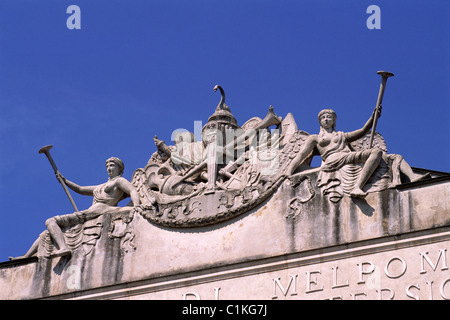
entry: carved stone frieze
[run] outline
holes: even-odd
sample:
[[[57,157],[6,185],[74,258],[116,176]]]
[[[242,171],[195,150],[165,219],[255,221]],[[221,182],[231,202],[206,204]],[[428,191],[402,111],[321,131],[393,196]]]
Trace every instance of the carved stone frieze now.
[[[207,226],[233,219],[258,207],[271,197],[285,182],[289,185],[291,197],[285,204],[285,218],[300,219],[317,192],[333,203],[339,203],[344,197],[363,198],[368,194],[396,187],[403,182],[412,182],[430,178],[429,174],[415,174],[401,155],[388,154],[385,140],[379,133],[374,131],[374,124],[381,114],[381,105],[377,107],[363,127],[351,132],[336,131],[337,114],[330,108],[318,112],[319,134],[311,134],[299,129],[293,115],[289,112],[284,119],[277,115],[271,105],[264,118],[253,117],[240,126],[225,101],[225,91],[219,86],[215,86],[214,91],[220,90],[221,98],[215,110],[201,130],[201,141],[197,141],[193,132],[174,131],[174,145],[168,146],[155,135],[153,139],[157,150],[152,154],[145,167],[136,169],[130,182],[123,178],[124,163],[114,156],[106,161],[109,180],[102,185],[82,187],[68,180],[55,170],[58,181],[76,192],[95,197],[92,206],[85,210],[51,218],[46,221],[47,230],[40,235],[39,239],[22,258],[33,256],[48,257],[70,255],[81,247],[86,255],[93,251],[104,227],[110,240],[120,239],[120,248],[125,252],[133,252],[139,244],[134,243],[137,236],[132,223],[137,214],[153,224],[171,228],[189,228]],[[319,168],[311,168],[311,162],[314,156],[320,156],[323,162]],[[130,205],[120,208],[117,204],[126,197],[131,197]],[[105,226],[103,220],[106,215],[110,224]]]
[[[399,235],[406,234],[408,248],[419,240],[428,246],[439,240],[448,241],[449,215],[449,174],[432,171],[432,181],[420,181],[431,177],[424,169],[411,168],[401,155],[388,153],[386,140],[374,129],[373,122],[381,115],[381,107],[376,109],[363,127],[351,132],[336,131],[336,113],[330,109],[319,111],[319,134],[311,134],[299,129],[291,112],[282,118],[270,107],[265,117],[254,116],[240,126],[225,102],[224,88],[215,86],[222,96],[219,104],[202,129],[200,142],[192,132],[174,132],[174,145],[168,145],[157,137],[153,137],[156,148],[145,166],[134,171],[130,182],[121,176],[125,166],[120,159],[112,157],[105,162],[109,179],[97,186],[80,186],[68,180],[55,170],[58,180],[77,193],[94,196],[92,206],[85,210],[49,218],[46,222],[47,230],[42,233],[26,254],[0,266],[0,286],[28,291],[21,296],[7,292],[0,297],[38,298],[47,297],[90,298],[99,292],[99,288],[110,288],[110,297],[121,291],[127,299],[131,289],[138,295],[144,292],[142,288],[148,285],[148,296],[166,297],[167,288],[197,290],[211,280],[211,270],[216,270],[224,282],[249,276],[264,274],[263,278],[268,279],[273,298],[297,297],[297,273],[266,277],[265,273],[278,272],[277,263],[287,264],[285,269],[305,267],[304,258],[311,254],[311,263],[330,264],[330,252],[344,246],[350,258],[357,250],[364,255],[390,236],[393,241],[392,248],[398,248]],[[323,276],[337,284],[338,265],[320,269],[311,264],[306,271],[307,281],[306,294],[322,292],[318,276]],[[443,271],[447,270],[445,251],[439,249],[440,255],[426,260],[434,272],[439,261]],[[385,275],[404,274],[395,269],[404,260],[396,257],[382,263],[389,268]],[[331,289],[344,289],[355,279],[344,277],[339,286],[333,285]],[[312,158],[321,156],[322,162],[319,167],[311,167]],[[450,278],[439,279],[440,287],[449,289]],[[258,272],[249,267],[253,263],[265,263]],[[371,269],[359,268],[360,276],[369,276]],[[119,208],[118,203],[129,196],[132,200],[126,205]],[[18,274],[26,280],[26,285],[13,281]],[[429,242],[424,238],[425,231],[437,238]],[[231,277],[223,270],[238,267]],[[449,297],[449,292],[442,289],[441,297]],[[259,284],[253,287],[258,295],[261,291]],[[218,296],[222,284],[213,289]],[[443,235],[437,237],[436,228],[440,228]],[[409,286],[417,294],[418,285]],[[393,295],[394,289],[383,291]],[[367,247],[360,247],[365,240]],[[354,287],[359,289],[359,281]]]
[[[140,195],[144,208],[141,214],[152,223],[175,228],[195,227],[213,224],[233,218],[257,206],[273,194],[284,180],[289,178],[295,188],[307,189],[307,195],[291,198],[288,216],[300,215],[300,206],[315,196],[316,188],[332,202],[339,202],[345,195],[353,197],[364,197],[367,193],[380,191],[401,184],[400,173],[407,176],[411,181],[425,177],[414,174],[401,156],[388,154],[385,140],[377,131],[373,136],[370,130],[374,117],[382,112],[377,108],[362,129],[347,133],[335,131],[337,115],[330,109],[322,110],[319,114],[320,133],[315,135],[299,130],[292,114],[288,114],[284,119],[276,115],[271,105],[265,119],[253,117],[240,127],[225,102],[225,92],[220,86],[215,86],[221,93],[221,99],[215,111],[202,130],[202,141],[196,141],[192,133],[184,132],[175,137],[175,146],[167,146],[164,141],[154,138],[158,150],[152,155],[145,168],[137,169],[131,182]],[[308,175],[312,158],[317,155],[323,159],[314,187]]]

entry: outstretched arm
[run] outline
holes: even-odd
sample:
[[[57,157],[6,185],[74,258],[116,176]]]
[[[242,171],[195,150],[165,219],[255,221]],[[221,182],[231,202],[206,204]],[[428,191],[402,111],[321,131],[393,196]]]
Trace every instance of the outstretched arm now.
[[[377,114],[378,119],[381,115],[381,111],[382,107],[381,104],[379,109],[375,108],[370,118],[369,119],[362,128],[354,131],[345,133],[346,137],[346,139],[350,142],[357,140],[365,135],[372,127],[375,115],[378,110],[378,116]]]
[[[317,136],[315,135],[310,135],[306,140],[300,151],[294,158],[287,169],[286,172],[287,175],[292,175],[295,171],[306,159],[306,158],[310,156],[317,144]]]
[[[58,182],[60,177],[61,178],[69,188],[78,193],[84,195],[92,196],[93,194],[93,192],[96,186],[80,186],[73,182],[67,179],[59,173],[57,175]],[[58,177],[59,175],[59,179]]]
[[[172,153],[163,140],[158,139],[156,135],[155,135],[153,139],[155,144],[157,147],[159,151],[161,151],[169,157],[170,157]]]
[[[130,197],[134,207],[140,205],[140,198],[138,193],[130,182],[124,178],[122,178],[117,180],[117,186],[124,192],[130,195]]]

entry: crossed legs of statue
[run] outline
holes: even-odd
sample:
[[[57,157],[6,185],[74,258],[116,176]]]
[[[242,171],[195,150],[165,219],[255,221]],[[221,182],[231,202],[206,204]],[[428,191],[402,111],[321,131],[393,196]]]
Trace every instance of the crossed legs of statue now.
[[[401,155],[397,154],[392,154],[387,156],[389,156],[393,159],[392,164],[392,182],[388,188],[394,188],[399,185],[402,184],[401,179],[401,173],[407,176],[410,182],[415,182],[431,178],[430,172],[423,175],[415,174],[410,166],[404,159]]]
[[[366,183],[378,166],[382,158],[382,151],[376,148],[371,150],[370,154],[365,162],[363,167],[357,180],[354,189],[349,193],[353,197],[364,197],[367,193],[362,190]]]
[[[24,255],[16,257],[11,257],[10,255],[9,260],[11,261],[23,259],[29,258],[36,254],[38,250],[40,239],[39,237],[38,237],[28,251]]]
[[[46,226],[51,236],[56,243],[59,249],[52,254],[51,257],[55,257],[69,255],[71,254],[71,250],[67,246],[64,239],[63,233],[60,226],[57,223],[54,217],[46,220]],[[34,242],[28,251],[24,255],[16,257],[9,257],[10,261],[16,260],[23,259],[31,257],[37,253],[40,241],[40,236]]]
[[[71,251],[67,246],[65,242],[63,233],[55,218],[54,217],[46,220],[46,226],[52,238],[56,243],[59,249],[52,254],[51,256],[53,257],[69,255],[71,254]]]
[[[59,249],[52,253],[50,257],[56,257],[70,255],[71,251],[67,246],[65,242],[63,233],[60,226],[54,216],[51,218],[47,219],[45,223],[48,231],[50,235],[56,244]],[[31,257],[37,253],[39,246],[40,241],[40,237],[38,237],[30,248],[27,253],[21,256],[17,257],[9,257],[10,261],[16,260],[23,259]]]

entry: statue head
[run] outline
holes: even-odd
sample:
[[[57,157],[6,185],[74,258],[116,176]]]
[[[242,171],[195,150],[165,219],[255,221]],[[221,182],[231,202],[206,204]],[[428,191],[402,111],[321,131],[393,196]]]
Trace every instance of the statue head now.
[[[119,170],[119,175],[122,175],[124,170],[124,164],[122,160],[116,157],[111,157],[107,159],[105,165],[108,165],[109,162],[113,162],[114,163],[118,166]]]
[[[319,125],[320,123],[321,128],[323,127],[322,120],[325,116],[330,116],[330,114],[333,121],[332,129],[334,130],[335,129],[337,116],[333,109],[324,109],[320,111],[318,115]]]

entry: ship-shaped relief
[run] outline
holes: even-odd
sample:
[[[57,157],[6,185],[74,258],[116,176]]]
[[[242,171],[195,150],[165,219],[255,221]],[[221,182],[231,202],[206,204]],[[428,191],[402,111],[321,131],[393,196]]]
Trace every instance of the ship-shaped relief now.
[[[308,175],[314,169],[309,166],[314,155],[320,155],[323,161],[316,186],[333,202],[339,202],[344,195],[363,197],[370,192],[380,191],[401,183],[400,174],[406,175],[410,181],[426,178],[415,174],[400,155],[388,154],[385,140],[378,132],[371,137],[370,131],[374,118],[380,114],[382,108],[376,108],[364,127],[353,132],[346,133],[335,130],[337,116],[332,109],[324,109],[319,114],[320,134],[312,135],[299,129],[291,112],[284,118],[277,115],[271,105],[265,118],[253,117],[240,127],[226,104],[224,91],[219,85],[213,89],[221,91],[221,100],[203,128],[201,141],[196,141],[193,132],[180,132],[175,134],[175,145],[169,146],[155,136],[154,140],[158,150],[151,157],[146,166],[135,171],[131,182],[140,195],[143,209],[140,213],[150,222],[167,227],[182,228],[205,226],[228,220],[255,208],[271,196],[286,179],[294,187],[302,183],[308,194],[303,199],[311,200],[315,192]],[[291,202],[290,208],[299,200],[294,198]]]

